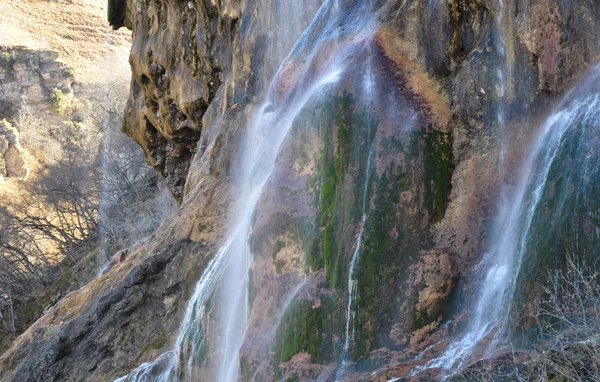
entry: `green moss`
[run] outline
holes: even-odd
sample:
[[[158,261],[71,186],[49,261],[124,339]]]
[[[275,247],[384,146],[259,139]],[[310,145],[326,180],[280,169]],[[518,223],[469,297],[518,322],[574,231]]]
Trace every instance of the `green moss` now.
[[[453,171],[452,158],[452,153],[449,134],[443,133],[430,128],[421,132],[421,139],[423,146],[423,169],[424,197],[425,208],[429,211],[433,222],[438,222],[443,218],[448,204],[452,187],[452,175]]]
[[[286,261],[282,260],[277,260],[275,264],[276,268],[276,272],[277,274],[281,274],[283,269],[286,265],[287,264]]]
[[[140,352],[134,362],[134,364],[138,364],[140,360],[146,352],[152,349],[153,350],[158,350],[162,348],[166,345],[167,341],[166,337],[161,336],[159,337],[153,341],[145,345]]]
[[[278,253],[285,247],[285,243],[281,240],[277,240],[274,251],[273,252],[273,258],[275,258]]]
[[[335,217],[332,217],[325,228],[323,235],[323,256],[326,264],[331,264],[333,260],[333,256],[335,249]],[[329,267],[327,271],[330,272],[331,267]],[[331,274],[328,273],[328,276]],[[330,277],[327,277],[329,279]]]
[[[357,228],[363,213],[367,214],[356,272],[357,291],[353,309],[357,316],[352,323],[355,336],[350,355],[357,361],[378,346],[391,346],[388,335],[392,325],[402,318],[399,309],[402,303],[402,282],[411,263],[417,261],[420,251],[431,246],[428,230],[414,230],[414,214],[429,215],[431,221],[443,218],[451,190],[452,162],[449,136],[435,131],[400,131],[390,137],[387,133],[378,141],[372,158],[384,158],[371,168],[369,182],[365,180],[368,158],[379,122],[371,116],[367,108],[358,109],[352,94],[345,93],[333,97],[322,106],[316,117],[319,121],[323,144],[320,164],[314,176],[309,179],[307,187],[318,191],[313,202],[319,213],[311,225],[304,221],[304,247],[310,269],[315,270],[325,267],[326,281],[319,287],[332,289],[331,306],[318,308],[316,313],[311,306],[291,308],[286,313],[277,334],[279,345],[274,350],[278,363],[289,360],[297,352],[308,351],[314,359],[322,356],[325,348],[330,359],[339,354],[345,326],[346,284],[350,259],[356,242]],[[423,197],[410,198],[410,205],[401,204],[401,194],[413,190],[424,193]],[[313,338],[307,339],[307,333],[322,333]],[[362,203],[365,187],[367,204]]]
[[[405,192],[409,191],[413,181],[413,179],[412,175],[406,175],[397,182],[398,183],[398,187],[400,191]]]
[[[431,308],[431,313],[426,310],[421,310],[413,312],[412,331],[417,330],[422,328],[430,324],[436,320],[442,315],[444,306],[444,305],[441,301]]]
[[[317,232],[311,218],[301,218],[295,220],[296,231],[302,250],[306,257],[305,261],[310,270],[317,270],[322,268],[321,258],[318,254]]]
[[[330,277],[331,283],[331,288],[340,288],[343,286],[342,271],[342,263],[344,260],[343,255],[342,257],[343,250],[340,250],[338,255],[333,266],[334,267],[330,267],[331,271]]]
[[[374,122],[366,110],[357,111],[354,97],[351,93],[345,92],[338,96],[335,96],[322,107],[320,114],[320,124],[322,129],[324,145],[322,152],[322,158],[319,174],[321,181],[319,200],[319,210],[317,221],[320,227],[320,251],[323,261],[318,263],[326,267],[326,277],[333,288],[343,287],[342,276],[346,261],[343,249],[343,228],[347,223],[353,224],[362,213],[360,209],[360,203],[355,202],[363,197],[359,191],[351,193],[345,191],[347,177],[358,184],[364,180],[364,170],[369,144],[373,137],[367,135],[369,123]],[[360,176],[356,176],[356,173],[348,174],[351,161],[356,161]],[[356,191],[363,188],[357,186]]]
[[[357,304],[360,312],[359,319],[355,321],[354,326],[356,342],[352,353],[355,359],[366,356],[373,347],[374,343],[374,335],[369,328],[374,328],[380,325],[372,325],[378,320],[383,320],[381,307],[392,306],[384,297],[381,291],[396,273],[395,266],[397,262],[393,248],[398,244],[390,236],[390,231],[399,225],[397,212],[399,205],[399,193],[395,191],[395,185],[389,181],[388,176],[384,174],[377,180],[374,207],[369,216],[365,229],[366,233],[357,270]]]
[[[553,274],[555,270],[566,269],[567,256],[573,256],[577,259],[585,260],[589,265],[597,262],[600,245],[600,160],[597,154],[598,140],[600,128],[596,123],[587,121],[583,113],[564,134],[555,152],[546,178],[537,173],[525,196],[527,203],[531,203],[534,187],[539,186],[539,201],[533,214],[530,227],[522,227],[521,231],[528,234],[521,238],[518,248],[523,262],[520,268],[527,271],[520,273],[513,307],[522,306],[525,302],[539,298],[535,293],[540,290],[540,286],[549,285],[548,275]],[[512,312],[517,316],[521,312]]]
[[[11,64],[15,57],[14,52],[2,51],[0,51],[0,62],[4,63],[5,64]]]
[[[325,220],[331,217],[335,200],[337,188],[336,178],[333,174],[327,177],[325,174],[325,180],[322,185],[321,192],[321,207],[320,205],[321,213],[321,218],[320,221],[322,226]]]
[[[320,307],[314,308],[312,301],[306,300],[293,302],[284,315],[282,319],[282,323],[278,328],[276,337],[278,340],[274,345],[275,352],[278,356],[276,363],[289,361],[296,354],[302,352],[306,352],[310,354],[314,362],[319,363],[325,363],[331,361],[332,357],[332,345],[331,329],[329,319],[329,315],[332,305],[331,297],[324,299]]]

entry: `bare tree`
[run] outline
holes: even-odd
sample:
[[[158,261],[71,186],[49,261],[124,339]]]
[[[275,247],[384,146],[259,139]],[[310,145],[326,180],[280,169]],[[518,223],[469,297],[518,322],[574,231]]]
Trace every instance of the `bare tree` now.
[[[507,358],[475,363],[454,377],[454,381],[537,381],[541,382],[552,381],[564,381],[593,382],[600,381],[600,275],[596,266],[588,264],[583,260],[570,255],[566,259],[566,264],[563,270],[556,270],[548,274],[549,283],[542,290],[542,297],[534,303],[532,318],[538,331],[538,338],[527,346],[525,359]]]
[[[26,107],[21,111],[17,124],[25,148],[40,162],[34,174],[19,184],[22,196],[0,210],[0,349],[5,337],[9,338],[25,329],[50,304],[55,302],[60,296],[96,275],[98,264],[88,264],[81,275],[64,273],[70,269],[82,270],[80,259],[96,252],[109,254],[127,247],[153,233],[163,219],[176,209],[176,204],[160,178],[146,163],[142,150],[136,143],[119,131],[125,99],[124,88],[78,89],[89,98],[75,101],[70,122],[57,126],[34,115]],[[48,291],[57,296],[48,296]]]

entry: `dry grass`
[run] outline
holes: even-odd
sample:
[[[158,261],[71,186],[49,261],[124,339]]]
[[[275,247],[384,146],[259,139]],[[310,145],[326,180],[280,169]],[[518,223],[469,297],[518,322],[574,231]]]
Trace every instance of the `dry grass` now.
[[[101,0],[0,0],[0,45],[20,45],[35,49],[49,49],[59,51],[62,61],[75,68],[78,81],[89,83],[106,82],[107,76],[114,80],[116,76],[122,76],[124,81],[128,81],[129,75],[128,57],[130,46],[130,32],[126,30],[113,31],[107,26],[106,15],[107,1]]]
[[[109,27],[106,18],[107,0],[0,0],[0,46],[24,46],[31,49],[47,49],[59,52],[59,59],[74,69],[77,84],[74,89],[76,99],[104,99],[106,88],[127,89],[131,75],[128,60],[131,43],[131,32],[125,29],[114,31]],[[20,134],[26,166],[30,171],[28,182],[37,176],[45,163],[51,162],[60,152],[55,136],[56,132],[67,128],[71,115],[59,116],[48,113],[41,113],[25,108],[20,119],[16,124]],[[0,198],[7,200],[17,200],[25,191],[21,180],[13,179],[6,179],[0,183]],[[98,129],[92,121],[86,121],[86,125]]]

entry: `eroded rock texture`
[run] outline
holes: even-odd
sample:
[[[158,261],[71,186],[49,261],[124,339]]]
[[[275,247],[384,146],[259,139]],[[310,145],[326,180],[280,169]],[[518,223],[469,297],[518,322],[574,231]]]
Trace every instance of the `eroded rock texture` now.
[[[447,345],[448,325],[464,322],[464,311],[450,306],[454,295],[463,296],[472,285],[469,275],[489,240],[489,224],[496,210],[500,181],[512,185],[529,140],[554,102],[599,57],[600,3],[587,1],[529,0],[504,1],[504,9],[492,0],[416,1],[370,1],[368,12],[355,13],[366,1],[338,0],[339,21],[331,26],[335,2],[326,2],[272,87],[276,100],[294,92],[298,73],[317,73],[336,46],[320,36],[326,28],[344,28],[339,39],[354,49],[335,88],[303,109],[281,149],[276,167],[260,199],[249,244],[254,255],[250,281],[250,323],[241,352],[241,375],[247,380],[333,380],[344,356],[349,362],[346,378],[384,380],[404,376],[415,366],[438,354]],[[143,147],[151,164],[166,177],[173,193],[183,206],[159,231],[93,283],[67,297],[38,321],[0,360],[0,380],[101,380],[120,376],[171,348],[193,285],[231,227],[241,138],[278,66],[315,13],[321,2],[241,1],[213,1],[111,0],[113,25],[133,29],[131,61],[133,76],[124,129]],[[359,234],[361,215],[367,210],[355,280],[356,296],[350,349],[344,351],[349,265]],[[356,20],[373,15],[367,37],[352,29]],[[374,93],[366,95],[363,78],[368,63],[375,82]],[[504,172],[499,169],[499,155],[504,141],[507,147]],[[209,308],[219,304],[212,299],[203,322],[214,321]],[[499,71],[506,85],[500,89]]]
[[[140,144],[146,153],[149,163],[167,179],[167,184],[176,198],[181,201],[190,164],[197,151],[201,133],[207,122],[203,119],[210,105],[215,101],[211,111],[221,114],[225,110],[238,103],[246,103],[259,94],[293,42],[289,36],[298,36],[302,25],[307,25],[308,14],[313,15],[319,0],[313,0],[301,6],[273,5],[272,1],[244,2],[230,1],[210,2],[198,0],[173,3],[155,0],[115,2],[115,12],[122,10],[123,25],[133,30],[134,43],[130,57],[133,77],[123,130]],[[271,28],[285,20],[289,25],[279,36],[269,35]],[[122,26],[119,20],[113,20],[114,27]]]

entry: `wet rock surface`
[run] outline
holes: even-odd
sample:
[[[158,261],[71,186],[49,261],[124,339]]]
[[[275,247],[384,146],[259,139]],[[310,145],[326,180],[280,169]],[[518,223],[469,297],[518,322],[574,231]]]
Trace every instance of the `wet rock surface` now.
[[[380,380],[405,376],[424,360],[415,358],[423,349],[448,337],[445,318],[460,322],[461,316],[445,316],[458,277],[469,274],[488,241],[488,225],[495,211],[500,179],[497,79],[493,74],[501,64],[508,67],[504,102],[508,145],[514,147],[507,160],[510,179],[537,126],[530,122],[546,114],[555,99],[599,57],[600,4],[588,1],[522,0],[506,2],[502,24],[506,41],[505,57],[497,54],[495,25],[497,5],[489,0],[451,1],[373,1],[379,22],[373,32],[374,75],[381,80],[370,110],[360,111],[359,81],[366,55],[353,62],[335,95],[337,101],[320,105],[306,116],[307,124],[322,127],[314,137],[300,129],[284,143],[272,180],[266,187],[257,212],[252,246],[257,254],[251,273],[250,325],[241,354],[244,375],[251,380],[269,380],[281,377],[303,380],[333,380],[342,357],[349,357],[348,378]],[[280,61],[292,47],[269,39],[270,29],[290,17],[272,1],[168,2],[153,0],[128,0],[113,19],[116,27],[124,25],[133,30],[133,47],[130,59],[133,75],[124,130],[143,147],[150,163],[167,178],[171,191],[182,203],[182,210],[168,220],[156,235],[122,258],[115,259],[113,268],[88,286],[67,296],[38,321],[0,360],[0,381],[38,380],[53,381],[111,380],[170,348],[193,287],[208,259],[215,253],[234,217],[230,215],[242,135]],[[354,327],[358,341],[347,356],[343,352],[348,261],[356,245],[360,200],[365,182],[369,190],[366,251],[357,276],[359,319]],[[284,343],[287,334],[301,332],[279,308],[298,293],[291,306],[297,317],[309,317],[323,336]],[[333,202],[324,197],[325,163],[345,163],[333,178]],[[301,12],[296,35],[308,25],[320,3],[316,1]],[[362,178],[368,144],[374,147],[372,182]],[[326,19],[320,14],[307,38],[314,43]],[[330,259],[309,258],[328,251],[327,235],[336,236]],[[290,74],[305,63],[301,54],[287,62]],[[379,125],[369,137],[365,114]],[[434,370],[420,375],[421,381],[438,377]],[[353,1],[340,1],[342,9],[352,9]],[[279,87],[294,86],[291,74]],[[347,147],[343,128],[350,132]],[[349,26],[356,15],[346,18]]]
[[[133,30],[134,43],[130,57],[133,76],[123,130],[140,144],[146,153],[149,163],[167,179],[167,184],[177,200],[181,201],[191,162],[198,150],[203,151],[202,144],[198,145],[203,130],[207,124],[218,123],[209,116],[203,120],[206,112],[219,114],[237,104],[246,104],[259,94],[272,74],[283,55],[285,34],[299,34],[297,25],[307,25],[306,19],[312,17],[320,1],[311,1],[299,8],[308,10],[294,15],[296,21],[289,25],[279,44],[267,36],[270,27],[289,12],[268,0],[249,2],[226,1],[222,3],[207,2],[199,0],[182,2],[175,4],[158,1],[131,0],[124,3],[123,24],[115,22],[114,27],[125,26]]]
[[[441,308],[448,299],[454,288],[458,274],[458,270],[452,255],[447,252],[434,250],[422,256],[418,263],[412,266],[413,273],[409,279],[413,286],[419,290],[418,295],[418,301],[415,307],[417,318],[424,324],[428,324],[438,319],[441,313]]]

